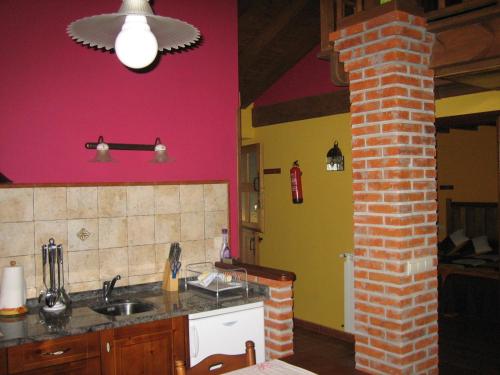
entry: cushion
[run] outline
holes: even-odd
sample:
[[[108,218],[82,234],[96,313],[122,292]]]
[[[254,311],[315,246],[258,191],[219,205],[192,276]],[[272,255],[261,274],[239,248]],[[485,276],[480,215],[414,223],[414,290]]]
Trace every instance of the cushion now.
[[[465,236],[463,228],[451,234],[438,244],[438,249],[440,254],[446,256],[456,255],[468,242],[469,238]]]
[[[450,234],[450,238],[457,247],[462,245],[470,239],[465,235],[465,234],[463,229],[460,229]]]
[[[474,247],[474,252],[477,254],[482,254],[490,252],[493,250],[489,244],[487,236],[483,235],[484,236],[479,236],[472,239],[472,240]]]

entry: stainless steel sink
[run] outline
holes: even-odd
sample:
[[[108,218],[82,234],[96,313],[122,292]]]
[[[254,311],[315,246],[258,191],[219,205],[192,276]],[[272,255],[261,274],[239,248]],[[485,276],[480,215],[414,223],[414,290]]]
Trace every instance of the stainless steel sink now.
[[[98,313],[106,315],[114,316],[129,315],[150,311],[154,309],[154,305],[149,303],[144,302],[135,300],[116,300],[109,303],[92,306],[91,309]]]

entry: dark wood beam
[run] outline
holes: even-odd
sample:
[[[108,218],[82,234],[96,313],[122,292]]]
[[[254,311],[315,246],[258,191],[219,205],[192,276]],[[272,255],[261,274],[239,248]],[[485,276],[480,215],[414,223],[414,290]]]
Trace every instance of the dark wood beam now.
[[[451,116],[441,117],[436,118],[435,122],[436,130],[439,132],[447,132],[451,129],[472,130],[477,130],[478,126],[496,126],[498,117],[500,116],[500,110],[498,111],[493,111]]]
[[[254,127],[258,127],[263,126],[324,116],[349,112],[350,108],[349,93],[348,89],[342,89],[334,92],[317,96],[313,96],[265,106],[255,107],[252,112],[252,122]]]

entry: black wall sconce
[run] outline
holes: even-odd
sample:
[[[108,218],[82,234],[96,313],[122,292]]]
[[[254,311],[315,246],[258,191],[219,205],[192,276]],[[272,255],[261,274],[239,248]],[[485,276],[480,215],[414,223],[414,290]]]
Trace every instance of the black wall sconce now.
[[[98,141],[94,143],[92,141],[85,144],[85,149],[93,149],[97,150],[96,156],[90,161],[97,162],[109,162],[113,161],[110,154],[109,150],[117,150],[140,151],[155,151],[155,158],[150,162],[157,163],[164,163],[170,160],[167,154],[167,149],[165,145],[161,143],[160,137],[156,139],[154,144],[135,144],[113,143],[105,143],[103,137],[104,136],[99,136]]]
[[[326,154],[327,160],[326,167],[327,171],[344,171],[344,157],[338,145],[338,141],[335,140],[334,143],[333,147],[328,151],[327,156]]]

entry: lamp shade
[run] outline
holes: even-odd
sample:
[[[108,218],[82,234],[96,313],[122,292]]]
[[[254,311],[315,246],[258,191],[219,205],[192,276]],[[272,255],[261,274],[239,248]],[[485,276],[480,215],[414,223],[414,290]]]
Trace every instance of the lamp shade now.
[[[132,15],[140,15],[146,17],[147,23],[151,31],[154,35],[157,41],[159,51],[184,48],[197,42],[200,37],[200,33],[198,29],[190,24],[180,20],[168,17],[154,15],[152,10],[147,0],[124,0],[121,7],[118,12],[114,13],[96,15],[80,19],[71,23],[67,28],[67,32],[71,38],[85,45],[92,47],[102,48],[108,50],[115,48],[115,41],[125,22],[126,17]]]

